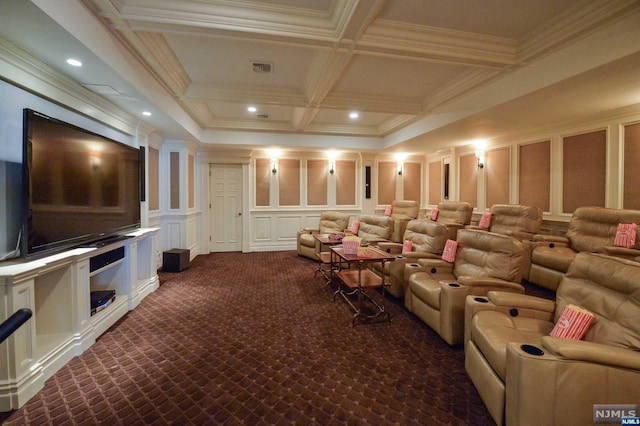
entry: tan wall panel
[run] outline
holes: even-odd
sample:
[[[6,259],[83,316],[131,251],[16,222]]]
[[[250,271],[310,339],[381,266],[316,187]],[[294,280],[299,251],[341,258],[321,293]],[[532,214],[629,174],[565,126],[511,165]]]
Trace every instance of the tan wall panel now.
[[[417,201],[421,203],[421,163],[404,163],[403,165],[404,199]]]
[[[442,192],[442,163],[440,161],[436,162],[429,163],[429,205],[437,205],[443,199]]]
[[[460,157],[460,201],[469,202],[473,207],[477,207],[477,172],[478,174],[477,159],[474,153],[473,155],[469,155]]]
[[[149,209],[150,211],[159,210],[159,151],[151,146],[148,150],[148,195]]]
[[[327,160],[309,160],[307,163],[307,204],[320,206],[327,205],[327,190],[328,164]]]
[[[271,164],[271,160],[262,158],[262,159],[255,159],[255,177],[256,181],[255,186],[255,202],[256,206],[269,206],[270,202],[270,198],[269,194],[270,190]]]
[[[606,165],[606,131],[602,130],[563,138],[563,212],[572,213],[578,206],[605,206]]]
[[[378,165],[378,204],[383,205],[391,204],[391,203],[395,198],[397,162],[380,162]]]
[[[335,173],[336,177],[336,205],[356,205],[356,163],[353,161],[336,161]]]
[[[300,205],[300,160],[292,159],[281,159],[279,162],[279,168],[278,172],[279,176],[278,180],[279,190],[279,206],[296,206]]]
[[[509,204],[510,170],[510,147],[487,151],[485,163],[486,182],[487,186],[486,191],[486,205],[490,207],[495,204]]]
[[[171,152],[170,155],[170,209],[180,209],[180,160],[178,152]]]
[[[519,151],[519,203],[525,205],[536,206],[540,208],[544,211],[550,211],[550,141],[544,141],[520,146]]]
[[[193,208],[195,205],[195,160],[193,155],[189,155],[188,158],[188,206],[189,208]]]
[[[624,170],[623,175],[624,181],[623,192],[624,190],[623,204],[623,208],[640,210],[640,173],[638,173],[640,162],[640,123],[624,126]]]

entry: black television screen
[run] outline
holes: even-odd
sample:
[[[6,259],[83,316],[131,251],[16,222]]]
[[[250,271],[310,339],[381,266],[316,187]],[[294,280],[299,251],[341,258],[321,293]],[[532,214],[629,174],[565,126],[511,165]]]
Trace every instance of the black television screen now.
[[[132,147],[31,110],[24,109],[23,153],[24,205],[21,252],[24,257],[55,252],[110,237],[140,226],[140,183],[139,150]]]

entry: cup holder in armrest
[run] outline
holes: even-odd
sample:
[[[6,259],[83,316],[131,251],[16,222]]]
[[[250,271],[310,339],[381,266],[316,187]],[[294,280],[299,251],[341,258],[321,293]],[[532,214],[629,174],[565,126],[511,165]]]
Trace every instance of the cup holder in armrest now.
[[[405,257],[402,255],[396,255],[395,258],[397,259],[401,259]]]
[[[461,287],[462,286],[458,283],[454,282],[451,282],[447,284],[449,285],[447,286],[455,288]]]
[[[539,348],[535,346],[527,344],[521,344],[521,349],[525,352],[531,355],[538,356],[540,356],[544,355],[544,351],[543,351]]]
[[[489,302],[487,298],[477,296],[479,297],[474,297],[474,299],[476,302],[483,303],[487,303]]]
[[[420,265],[416,263],[412,263],[407,266],[413,267],[415,268],[420,267]]]

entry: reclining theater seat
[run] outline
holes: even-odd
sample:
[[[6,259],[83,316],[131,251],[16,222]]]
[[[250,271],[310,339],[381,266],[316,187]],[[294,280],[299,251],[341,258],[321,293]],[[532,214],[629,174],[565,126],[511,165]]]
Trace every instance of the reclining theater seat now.
[[[409,200],[394,200],[391,204],[391,216],[393,229],[392,234],[390,239],[394,242],[401,242],[407,225],[409,221],[417,218],[419,213],[419,204],[417,201]]]
[[[499,290],[524,293],[524,288],[520,283],[522,274],[520,269],[524,250],[522,242],[508,236],[484,231],[463,229],[458,232],[456,257],[453,264],[441,260],[423,259],[417,261],[422,267],[410,275],[404,301],[406,308],[420,318],[443,338],[450,345],[463,343],[464,331],[464,318],[465,300],[467,295],[486,295],[489,290]]]
[[[443,201],[437,205],[438,214],[436,220],[436,222],[446,225],[448,229],[448,239],[456,240],[457,231],[464,228],[466,226],[470,225],[473,212],[473,207],[467,202]]]
[[[601,254],[579,253],[571,264],[568,273],[563,277],[556,294],[557,301],[510,293],[490,292],[483,303],[469,296],[466,304],[465,367],[467,372],[496,423],[510,425],[592,425],[594,404],[640,404],[640,263]],[[592,312],[594,318],[582,340],[548,336],[568,303]]]
[[[613,246],[619,223],[640,223],[640,211],[597,207],[581,207],[576,209],[570,221],[568,230],[565,237],[536,235],[533,241],[526,243],[527,253],[526,262],[530,263],[525,272],[525,279],[531,282],[555,291],[573,259],[578,252],[601,252],[620,257],[632,259],[640,255],[640,238],[636,239],[635,249],[627,249]]]
[[[373,271],[380,276],[384,276],[385,282],[390,285],[384,290],[396,297],[404,297],[406,286],[404,275],[405,264],[408,262],[415,262],[419,259],[424,258],[440,258],[447,239],[447,229],[445,225],[427,220],[415,219],[409,222],[404,233],[403,243],[387,242],[382,242],[378,243],[379,248],[388,253],[394,254],[398,256],[394,262],[385,262],[384,268],[380,262],[374,262],[370,264]],[[405,241],[411,241],[411,250],[403,252],[403,246]]]
[[[491,218],[491,222],[488,230],[491,232],[508,235],[520,240],[532,239],[533,235],[539,232],[542,220],[542,210],[534,206],[503,204],[495,204],[490,208]],[[470,226],[471,229],[483,229],[478,226]]]
[[[349,214],[333,211],[324,211],[321,214],[318,228],[306,228],[297,232],[297,251],[298,255],[304,256],[312,259],[317,260],[316,253],[320,252],[320,243],[312,235],[318,233],[327,234],[335,232],[342,232],[349,224]]]
[[[388,216],[380,215],[360,215],[358,219],[359,223],[359,228],[357,236],[361,238],[363,243],[367,243],[375,245],[382,241],[389,241],[391,237],[393,229],[392,219]]]

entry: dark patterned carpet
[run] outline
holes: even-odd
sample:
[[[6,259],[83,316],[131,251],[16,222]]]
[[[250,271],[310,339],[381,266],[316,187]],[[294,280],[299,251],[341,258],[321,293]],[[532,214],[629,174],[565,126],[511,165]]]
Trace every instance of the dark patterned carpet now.
[[[406,310],[400,300],[386,303],[394,321],[351,327],[351,312],[342,299],[334,302],[332,290],[319,278],[313,278],[315,263],[290,251],[262,253],[220,253],[196,257],[189,269],[179,273],[161,273],[161,286],[99,339],[89,350],[77,357],[46,382],[45,388],[20,410],[0,415],[5,424],[110,425],[154,424],[158,425],[209,424],[351,424],[481,425],[493,423],[464,370],[464,354],[461,347],[449,347],[439,336]]]

